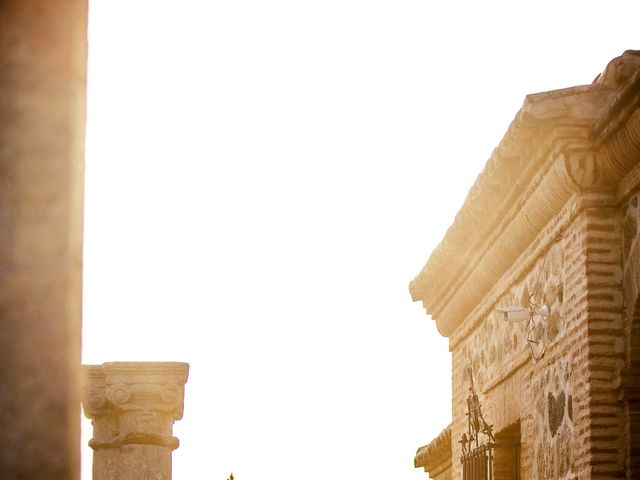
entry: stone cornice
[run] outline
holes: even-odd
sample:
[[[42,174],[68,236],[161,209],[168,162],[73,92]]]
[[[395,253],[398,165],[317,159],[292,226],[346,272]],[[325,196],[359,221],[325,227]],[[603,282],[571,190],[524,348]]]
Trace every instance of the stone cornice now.
[[[631,77],[617,92],[613,97],[606,108],[595,118],[590,128],[589,135],[599,144],[604,144],[616,133],[622,128],[629,118],[640,106],[640,70],[637,70]]]
[[[451,432],[451,424],[433,440],[428,444],[418,449],[414,458],[414,466],[417,468],[423,467],[426,472],[433,472],[442,466],[451,465],[452,461]]]
[[[441,334],[449,336],[465,318],[551,219],[558,214],[575,192],[590,190],[611,190],[634,167],[640,157],[640,72],[627,79],[618,89],[598,84],[577,87],[528,96],[505,136],[490,158],[468,195],[454,222],[420,273],[409,285],[413,301],[420,301],[435,320]]]
[[[526,251],[518,258],[492,287],[485,294],[480,302],[473,308],[464,321],[449,337],[449,347],[452,351],[489,315],[494,312],[501,297],[508,293],[514,280],[523,277],[535,264],[542,257],[549,247],[559,239],[579,214],[585,209],[605,205],[612,205],[616,202],[611,192],[590,192],[586,193],[574,193],[557,216],[542,229]],[[506,375],[513,369],[518,365],[500,365],[498,376]],[[486,393],[485,389],[490,389],[491,380],[483,388],[483,393]],[[528,354],[523,358],[530,358]]]

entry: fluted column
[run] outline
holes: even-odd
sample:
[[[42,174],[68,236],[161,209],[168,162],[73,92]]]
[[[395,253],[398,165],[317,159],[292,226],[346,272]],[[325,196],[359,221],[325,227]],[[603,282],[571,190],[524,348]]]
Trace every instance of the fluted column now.
[[[171,452],[179,446],[179,440],[172,435],[173,422],[182,418],[184,402],[184,388],[188,375],[188,364],[173,362],[116,362],[99,365],[84,366],[83,406],[85,415],[92,420],[93,438],[88,442],[93,451],[93,480],[171,480]]]

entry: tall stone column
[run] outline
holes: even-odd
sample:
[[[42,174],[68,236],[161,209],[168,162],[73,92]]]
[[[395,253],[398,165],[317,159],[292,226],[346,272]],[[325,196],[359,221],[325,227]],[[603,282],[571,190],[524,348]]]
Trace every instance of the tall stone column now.
[[[83,199],[87,0],[0,0],[0,478],[7,479],[75,480],[79,478],[80,452],[80,425],[79,421],[82,273]]]
[[[85,415],[92,420],[93,438],[88,442],[93,451],[93,480],[171,480],[171,461],[172,451],[178,447],[180,441],[172,435],[173,422],[182,418],[184,402],[184,388],[188,375],[188,364],[173,362],[116,362],[84,366],[83,406]]]

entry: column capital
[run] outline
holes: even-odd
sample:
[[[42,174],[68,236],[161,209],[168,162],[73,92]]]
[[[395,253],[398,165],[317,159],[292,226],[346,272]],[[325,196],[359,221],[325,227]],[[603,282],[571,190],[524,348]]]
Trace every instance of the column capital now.
[[[111,362],[100,365],[83,365],[83,380],[82,399],[85,416],[91,419],[94,427],[94,436],[88,443],[94,450],[116,448],[126,445],[153,445],[173,450],[179,446],[178,438],[172,436],[172,426],[174,421],[182,418],[184,405],[184,386],[187,380],[189,367],[188,363],[170,362]]]

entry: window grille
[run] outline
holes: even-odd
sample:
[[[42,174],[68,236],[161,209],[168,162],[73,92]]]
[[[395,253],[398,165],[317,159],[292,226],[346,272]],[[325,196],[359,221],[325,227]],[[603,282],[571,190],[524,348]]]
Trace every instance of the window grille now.
[[[463,469],[463,480],[493,480],[493,449],[496,445],[493,433],[493,425],[488,425],[482,414],[480,402],[476,393],[474,384],[472,371],[469,366],[468,373],[470,382],[469,395],[467,398],[467,410],[468,428],[467,432],[462,434],[460,442],[462,446],[462,454],[461,461]]]

